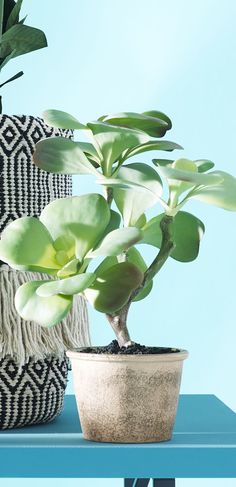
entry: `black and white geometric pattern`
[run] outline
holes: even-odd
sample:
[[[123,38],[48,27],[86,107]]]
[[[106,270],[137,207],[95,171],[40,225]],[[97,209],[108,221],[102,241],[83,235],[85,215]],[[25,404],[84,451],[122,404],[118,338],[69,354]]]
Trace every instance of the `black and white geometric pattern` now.
[[[39,140],[49,137],[61,136],[68,137],[72,137],[72,131],[57,129],[47,126],[42,119],[31,116],[16,116],[0,115],[0,227],[0,234],[8,223],[22,216],[39,216],[44,207],[51,201],[57,198],[69,196],[72,194],[72,177],[59,174],[50,174],[37,168],[32,160],[32,155],[34,151],[35,145]]]
[[[36,143],[41,139],[58,136],[72,137],[72,131],[56,129],[46,125],[42,119],[31,116],[16,116],[0,115],[0,234],[8,223],[22,216],[39,216],[44,207],[51,201],[57,198],[66,197],[72,195],[72,180],[71,176],[52,174],[42,171],[33,164],[32,157]],[[0,430],[49,421],[58,415],[62,408],[68,372],[68,361],[66,357],[59,358],[51,355],[42,360],[36,360],[32,358],[21,367],[9,356],[0,359]],[[8,312],[10,321],[14,322],[14,315],[6,299],[4,310],[0,310],[0,334],[1,332],[1,321],[4,317],[4,313]]]
[[[31,360],[20,368],[10,356],[0,360],[0,430],[14,428],[22,427],[26,425],[48,422],[54,419],[61,411],[63,406],[64,394],[67,382],[68,366],[66,358],[58,358],[52,357],[37,361]]]

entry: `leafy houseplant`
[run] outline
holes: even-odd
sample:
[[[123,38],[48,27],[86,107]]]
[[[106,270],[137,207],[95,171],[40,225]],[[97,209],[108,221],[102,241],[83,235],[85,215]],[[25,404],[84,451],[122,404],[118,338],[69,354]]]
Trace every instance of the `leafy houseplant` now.
[[[0,73],[10,60],[24,54],[43,48],[47,46],[47,41],[45,35],[41,30],[25,25],[26,16],[20,20],[20,13],[23,1],[23,0],[0,0]],[[23,71],[20,71],[8,80],[0,84],[0,89],[6,84],[15,80],[23,75]],[[2,113],[2,107],[1,96],[0,99],[0,113]]]
[[[43,276],[37,273],[18,272],[3,263],[0,258],[0,430],[38,423],[48,422],[61,412],[67,380],[69,361],[65,354],[66,349],[89,344],[87,312],[84,300],[79,296],[80,307],[75,307],[69,316],[57,327],[53,329],[42,328],[34,322],[23,320],[15,310],[14,295],[19,286],[34,279],[43,280]],[[47,125],[42,119],[29,115],[10,115],[0,113],[0,235],[8,223],[21,216],[39,216],[45,205],[56,198],[70,196],[72,187],[71,176],[49,174],[39,169],[33,164],[32,157],[36,142],[43,138],[61,136],[72,137],[72,131],[56,129]],[[47,46],[46,37],[42,31],[26,25],[20,15],[22,0],[0,0],[0,71],[11,60],[21,55]],[[21,76],[24,72],[20,71],[17,75],[13,76],[8,82]],[[32,83],[32,90],[38,89]],[[1,81],[1,87],[7,82]]]
[[[62,137],[52,138],[38,142],[33,160],[37,166],[49,172],[68,174],[91,174],[104,187],[105,198],[100,194],[90,194],[54,201],[45,207],[39,219],[32,217],[21,218],[10,224],[3,233],[0,245],[0,257],[14,268],[42,272],[51,276],[50,280],[26,283],[17,292],[15,301],[18,312],[25,319],[35,320],[43,326],[50,327],[59,322],[71,309],[74,294],[82,293],[95,309],[105,314],[116,336],[122,354],[114,357],[105,354],[106,360],[95,354],[96,349],[84,349],[83,353],[69,352],[74,370],[79,377],[78,390],[79,397],[87,389],[89,399],[79,398],[81,419],[86,438],[105,441],[158,441],[170,438],[177,404],[182,362],[188,353],[175,349],[162,349],[148,350],[147,356],[142,355],[142,347],[138,351],[141,355],[126,356],[137,348],[130,336],[127,325],[127,317],[131,303],[146,297],[151,290],[153,279],[170,256],[181,262],[189,262],[197,258],[201,238],[204,232],[204,224],[195,216],[181,209],[191,198],[218,206],[227,210],[236,211],[236,178],[222,171],[211,171],[214,165],[210,160],[166,159],[153,159],[154,167],[142,162],[136,162],[139,154],[155,150],[171,151],[181,148],[178,144],[161,139],[171,127],[171,120],[164,114],[155,110],[142,113],[124,113],[106,116],[85,125],[67,113],[49,109],[43,117],[50,125],[64,129],[77,129],[88,136],[90,142],[77,142]],[[95,403],[100,403],[101,372],[106,375],[107,395],[111,391],[112,411],[107,409],[108,398],[102,403],[103,412],[99,412]],[[149,244],[159,249],[156,256],[150,265],[146,264],[138,248],[139,244]],[[145,215],[147,209],[157,205],[162,207],[162,212],[148,221]],[[167,199],[163,197],[163,183],[168,191]],[[120,377],[119,393],[113,388]],[[89,368],[89,354],[93,363]],[[141,402],[137,402],[137,396],[142,396]],[[90,400],[94,389],[94,401]],[[126,161],[135,157],[135,162]],[[141,419],[136,418],[140,411]]]

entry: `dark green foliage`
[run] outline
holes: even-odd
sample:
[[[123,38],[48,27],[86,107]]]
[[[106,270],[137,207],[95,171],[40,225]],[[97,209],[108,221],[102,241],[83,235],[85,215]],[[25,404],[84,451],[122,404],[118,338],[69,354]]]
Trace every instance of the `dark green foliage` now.
[[[25,25],[24,22],[26,18],[20,19],[20,11],[22,6],[23,0],[0,0],[0,72],[6,64],[12,59],[19,56],[47,46],[47,41],[45,35],[41,30]],[[0,84],[0,88],[6,84],[18,78],[23,75],[23,71],[20,71],[9,79]],[[1,98],[0,96],[0,113],[1,111]]]

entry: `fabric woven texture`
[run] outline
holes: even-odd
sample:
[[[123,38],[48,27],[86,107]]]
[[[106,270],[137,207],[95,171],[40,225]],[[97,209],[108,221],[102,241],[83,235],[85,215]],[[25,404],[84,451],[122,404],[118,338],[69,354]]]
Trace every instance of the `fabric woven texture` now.
[[[0,233],[9,222],[23,216],[39,216],[44,207],[52,200],[68,196],[72,194],[72,180],[71,176],[56,174],[50,174],[37,168],[32,161],[32,155],[36,143],[43,138],[61,136],[68,137],[72,137],[72,131],[57,129],[47,126],[42,119],[31,116],[16,116],[0,115],[0,122],[0,218]]]
[[[63,358],[50,357],[46,359],[35,361],[31,359],[21,368],[18,367],[13,359],[8,357],[0,360],[0,429],[9,429],[23,426],[52,421],[61,411],[63,406],[64,394],[67,382],[68,369],[67,365],[67,361]]]
[[[87,308],[85,300],[79,296],[75,296],[73,308],[66,318],[65,317],[59,325],[49,328],[42,327],[33,322],[23,320],[17,312],[15,308],[14,301],[16,290],[27,281],[48,279],[50,277],[43,274],[36,273],[16,271],[3,264],[0,268],[0,359],[9,356],[15,360],[20,367],[31,359],[37,360],[45,358],[50,355],[64,357],[65,350],[77,348],[79,346],[86,346],[90,343]]]
[[[16,291],[20,285],[31,280],[36,280],[46,278],[42,274],[16,271],[10,268],[5,264],[0,262],[0,429],[12,428],[50,421],[59,414],[62,409],[69,365],[68,360],[65,356],[65,350],[90,345],[90,340],[88,324],[87,307],[82,297],[75,297],[72,311],[60,324],[49,329],[43,328],[33,322],[25,321],[17,314],[14,304],[14,298]],[[36,143],[43,138],[60,136],[73,137],[73,132],[69,130],[61,130],[47,126],[42,119],[31,116],[16,116],[0,115],[0,234],[8,223],[22,216],[39,216],[44,207],[51,201],[55,199],[70,196],[72,192],[72,180],[71,176],[57,174],[50,174],[37,168],[32,161],[32,156]]]

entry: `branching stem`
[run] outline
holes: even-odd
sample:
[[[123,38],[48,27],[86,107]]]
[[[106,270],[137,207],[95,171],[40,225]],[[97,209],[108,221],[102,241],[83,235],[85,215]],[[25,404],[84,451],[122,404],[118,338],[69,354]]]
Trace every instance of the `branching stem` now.
[[[107,314],[106,316],[115,334],[120,347],[126,347],[132,344],[127,326],[127,317],[130,305],[130,303],[127,303],[122,309],[119,313],[113,315],[111,314]]]
[[[165,215],[161,221],[160,226],[162,233],[162,240],[161,247],[159,252],[145,273],[144,280],[141,287],[143,287],[158,273],[168,258],[175,247],[173,231],[173,216]]]
[[[111,206],[113,199],[113,189],[111,187],[105,186],[104,189],[105,197],[109,206]]]
[[[130,306],[132,302],[137,295],[154,277],[160,270],[168,258],[175,246],[174,240],[173,229],[173,216],[165,215],[162,219],[160,223],[160,227],[162,232],[162,241],[160,249],[157,255],[144,274],[144,278],[142,284],[135,290],[134,290],[125,306],[117,313],[113,315],[108,313],[107,318],[113,329],[117,338],[118,342],[120,346],[127,346],[132,344],[128,330],[127,325],[127,317]]]

